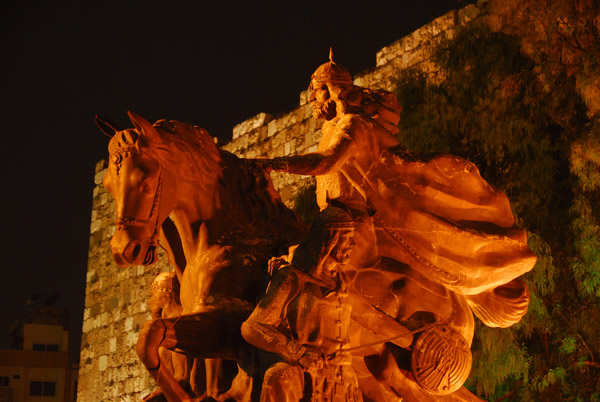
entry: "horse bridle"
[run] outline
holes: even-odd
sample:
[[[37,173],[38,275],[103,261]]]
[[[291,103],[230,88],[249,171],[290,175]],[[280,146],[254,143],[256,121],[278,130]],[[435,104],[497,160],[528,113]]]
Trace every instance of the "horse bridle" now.
[[[160,167],[160,171],[158,177],[158,183],[156,191],[154,195],[152,206],[148,219],[142,219],[130,216],[126,216],[120,217],[115,220],[115,225],[118,230],[124,230],[128,227],[134,226],[135,227],[141,227],[153,229],[153,231],[148,244],[150,246],[158,246],[158,237],[159,233],[158,222],[160,207],[160,202],[163,184],[162,177],[162,167]]]

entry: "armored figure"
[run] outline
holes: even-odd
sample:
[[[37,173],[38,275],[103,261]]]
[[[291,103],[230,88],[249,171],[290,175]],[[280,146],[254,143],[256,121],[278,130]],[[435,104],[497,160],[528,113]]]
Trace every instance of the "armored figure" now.
[[[506,327],[518,322],[527,310],[529,295],[526,285],[517,277],[533,268],[537,257],[528,249],[525,231],[516,227],[508,199],[505,194],[489,185],[472,163],[452,155],[415,153],[405,148],[396,137],[401,109],[394,95],[384,91],[373,91],[353,85],[352,77],[346,69],[334,62],[330,52],[330,60],[319,67],[311,77],[309,98],[316,118],[325,120],[322,129],[323,136],[315,153],[256,160],[257,165],[278,171],[315,176],[317,201],[321,210],[333,205],[350,213],[356,225],[356,249],[350,261],[358,270],[357,280],[352,284],[353,293],[367,300],[371,305],[402,322],[421,321],[415,317],[422,312],[428,313],[424,323],[440,325],[421,333],[408,358],[391,358],[389,348],[382,346],[373,349],[380,372],[396,373],[387,378],[381,377],[361,359],[355,359],[355,367],[365,379],[361,388],[374,394],[373,400],[390,400],[386,393],[410,400],[443,400],[449,394],[463,401],[479,400],[461,387],[467,377],[471,362],[470,347],[474,329],[473,312],[487,325]],[[419,287],[424,291],[422,299],[411,297]],[[412,364],[412,375],[401,367]],[[437,348],[438,340],[451,347]]]
[[[395,320],[369,305],[357,300],[352,300],[347,288],[351,280],[347,274],[348,269],[346,265],[354,245],[355,226],[352,217],[340,208],[328,207],[319,214],[312,226],[309,238],[297,247],[291,264],[280,269],[272,281],[266,295],[242,326],[242,334],[248,342],[264,350],[278,354],[282,358],[267,370],[262,387],[261,401],[299,401],[305,395],[304,372],[308,372],[311,378],[312,402],[337,401],[359,402],[363,400],[355,373],[351,365],[353,357],[347,351],[350,344],[350,324],[351,320],[382,336],[394,336],[393,342],[402,347],[407,347],[413,341],[409,331]]]
[[[165,272],[156,276],[151,286],[150,293],[150,298],[147,303],[153,319],[159,319],[179,317],[182,313],[182,308],[180,300],[180,287],[179,282],[174,272]],[[196,379],[199,369],[203,372],[203,364],[199,364],[198,360],[169,350],[164,348],[159,348],[159,354],[161,362],[161,370],[169,370],[172,374],[175,380],[189,393],[193,393],[200,396],[203,392]],[[143,398],[145,402],[162,401],[166,400],[163,395],[160,388]]]

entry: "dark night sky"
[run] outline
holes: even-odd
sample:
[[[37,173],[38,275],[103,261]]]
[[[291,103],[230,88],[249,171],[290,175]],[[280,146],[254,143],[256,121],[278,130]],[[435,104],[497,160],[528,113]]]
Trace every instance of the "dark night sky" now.
[[[330,1],[314,2],[297,1],[221,3],[197,0],[179,1],[37,1],[5,3],[0,14],[1,59],[2,133],[0,183],[1,194],[0,289],[0,348],[8,348],[7,326],[26,311],[25,300],[36,293],[48,296],[58,292],[71,314],[71,332],[80,332],[83,308],[94,169],[95,162],[106,156],[107,139],[95,127],[94,116],[99,113],[127,128],[126,110],[133,110],[153,122],[163,117],[202,125],[223,143],[229,140],[234,125],[261,112],[280,114],[296,108],[300,92],[306,88],[312,71],[327,59],[329,46],[333,46],[337,60],[354,74],[375,66],[375,52],[448,11],[472,2],[457,0]],[[78,335],[70,340],[78,357]]]

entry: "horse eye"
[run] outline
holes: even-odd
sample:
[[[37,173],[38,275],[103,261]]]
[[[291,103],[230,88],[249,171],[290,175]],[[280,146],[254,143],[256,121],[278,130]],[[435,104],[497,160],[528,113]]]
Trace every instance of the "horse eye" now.
[[[157,184],[157,180],[155,179],[149,179],[151,180],[147,180],[140,185],[140,191],[144,193],[149,193],[155,190]]]

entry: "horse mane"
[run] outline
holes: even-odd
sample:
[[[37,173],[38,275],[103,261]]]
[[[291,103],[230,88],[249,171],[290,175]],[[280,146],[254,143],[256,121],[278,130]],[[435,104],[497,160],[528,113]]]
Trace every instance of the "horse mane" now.
[[[177,171],[180,178],[197,182],[204,182],[209,177],[216,179],[220,178],[222,168],[221,164],[222,160],[218,149],[208,131],[198,126],[172,120],[158,120],[154,125],[159,134],[160,141],[150,140],[148,151],[160,163]]]
[[[144,153],[153,158],[165,168],[175,172],[179,178],[194,182],[202,194],[213,194],[216,190],[219,182],[225,192],[221,194],[238,205],[246,214],[249,220],[257,219],[262,220],[277,217],[293,227],[297,227],[304,231],[303,225],[294,214],[285,207],[279,195],[274,189],[268,175],[263,171],[259,171],[251,164],[224,150],[220,150],[207,130],[188,123],[163,119],[152,124],[158,135],[142,135],[133,129],[124,130],[114,135],[109,144],[109,152],[113,155],[130,152]]]

